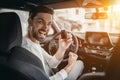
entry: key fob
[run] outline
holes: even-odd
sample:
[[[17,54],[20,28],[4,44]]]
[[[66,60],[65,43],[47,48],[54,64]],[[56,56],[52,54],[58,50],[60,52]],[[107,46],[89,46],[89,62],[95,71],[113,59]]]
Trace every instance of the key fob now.
[[[67,32],[64,30],[62,30],[61,33],[61,38],[63,39],[67,39]]]

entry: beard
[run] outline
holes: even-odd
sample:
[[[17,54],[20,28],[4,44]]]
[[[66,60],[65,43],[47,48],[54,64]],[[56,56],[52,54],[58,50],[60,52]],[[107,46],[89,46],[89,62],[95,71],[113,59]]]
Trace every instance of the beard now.
[[[44,30],[40,29],[38,31],[34,31],[34,30],[33,28],[32,33],[33,39],[34,37],[37,41],[42,42],[45,40],[46,34],[43,34],[43,32],[46,33]]]
[[[43,42],[45,38],[42,38],[37,35],[38,34],[33,33],[33,36],[37,41],[42,42]]]

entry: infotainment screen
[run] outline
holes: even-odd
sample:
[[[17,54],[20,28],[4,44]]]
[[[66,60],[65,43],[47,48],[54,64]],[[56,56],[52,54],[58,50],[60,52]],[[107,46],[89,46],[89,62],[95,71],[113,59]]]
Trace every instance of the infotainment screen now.
[[[86,32],[85,37],[87,43],[91,45],[102,46],[111,46],[110,38],[109,37],[107,32]]]

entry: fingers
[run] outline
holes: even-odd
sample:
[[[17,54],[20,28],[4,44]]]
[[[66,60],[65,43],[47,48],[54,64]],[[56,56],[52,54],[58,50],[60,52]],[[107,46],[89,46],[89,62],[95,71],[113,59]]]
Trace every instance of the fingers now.
[[[67,36],[68,37],[64,38],[63,39],[64,40],[72,38],[72,34],[67,32]],[[61,36],[59,36],[59,39],[62,39]]]
[[[78,57],[78,55],[72,52],[70,52],[69,55],[69,57],[74,57],[76,60]]]
[[[71,33],[67,33],[67,39],[65,40],[67,44],[68,42],[69,45],[73,42]]]
[[[68,46],[67,47],[71,44],[73,43],[72,37],[71,33],[67,33],[67,38],[66,39],[62,39],[60,35],[59,39],[59,43],[66,42],[64,43]]]
[[[78,57],[75,53],[71,52],[69,52],[69,53],[68,65],[74,65],[76,62]]]
[[[67,33],[67,39],[62,39],[60,35],[59,40],[59,49],[64,51],[65,50],[73,43],[72,37],[71,33]]]
[[[67,33],[67,38],[69,38],[67,39],[72,38],[72,34],[71,33]]]

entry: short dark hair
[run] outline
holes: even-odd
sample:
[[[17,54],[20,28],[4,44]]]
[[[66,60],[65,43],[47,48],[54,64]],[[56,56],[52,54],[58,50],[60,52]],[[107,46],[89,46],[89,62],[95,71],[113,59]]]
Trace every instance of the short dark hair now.
[[[43,5],[38,5],[40,6],[35,6],[30,10],[29,14],[29,18],[33,19],[36,15],[36,14],[41,12],[46,13],[52,14],[53,16],[54,12],[53,9]]]

